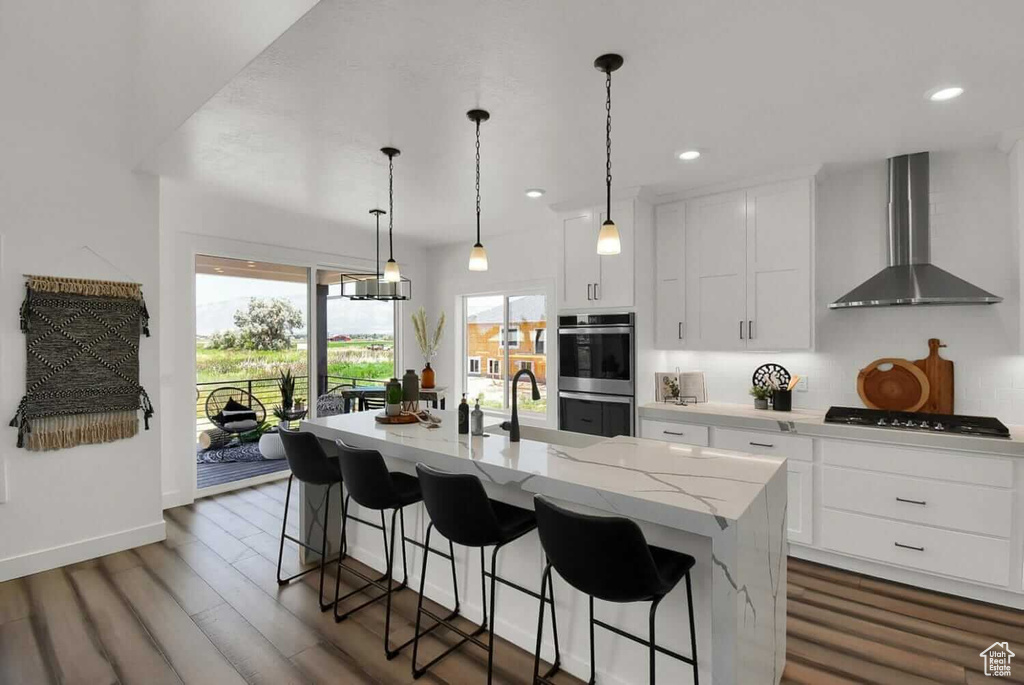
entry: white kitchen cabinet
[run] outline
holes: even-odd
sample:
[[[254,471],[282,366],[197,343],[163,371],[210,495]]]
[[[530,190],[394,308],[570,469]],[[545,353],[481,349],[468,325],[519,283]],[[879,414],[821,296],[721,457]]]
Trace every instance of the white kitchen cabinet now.
[[[682,202],[659,205],[656,211],[656,274],[655,309],[657,313],[655,321],[656,348],[661,349],[685,349],[688,333],[685,329],[686,302],[685,297],[685,263],[684,258],[686,205]]]
[[[811,298],[811,193],[808,179],[750,189],[746,194],[746,292],[748,349],[806,349],[811,347],[811,323],[813,304]]]
[[[657,215],[656,345],[659,349],[752,350],[782,350],[811,349],[813,341],[812,241],[813,229],[813,179],[803,179],[708,196],[658,207]]]
[[[636,216],[636,203],[630,200],[612,203],[613,218],[620,233],[621,251],[618,255],[601,256],[596,253],[599,229],[606,217],[605,207],[595,207],[580,211],[562,214],[563,250],[562,306],[571,309],[606,308],[626,308],[634,306],[634,251]]]
[[[792,542],[796,542],[809,545],[813,544],[813,463],[789,459],[787,463],[788,487],[787,527],[788,539]]]
[[[687,424],[649,419],[641,419],[641,437],[648,439],[664,441],[705,447],[709,446],[709,426]]]

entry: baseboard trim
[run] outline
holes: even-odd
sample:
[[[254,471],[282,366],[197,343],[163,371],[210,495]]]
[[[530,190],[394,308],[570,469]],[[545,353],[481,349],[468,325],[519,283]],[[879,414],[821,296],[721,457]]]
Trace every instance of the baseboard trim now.
[[[181,490],[174,490],[174,491],[163,493],[162,498],[162,508],[165,510],[190,504],[194,501],[191,493],[186,493]]]
[[[121,551],[160,541],[165,539],[165,525],[162,517],[160,521],[142,526],[61,546],[36,551],[0,560],[0,582],[72,564]]]

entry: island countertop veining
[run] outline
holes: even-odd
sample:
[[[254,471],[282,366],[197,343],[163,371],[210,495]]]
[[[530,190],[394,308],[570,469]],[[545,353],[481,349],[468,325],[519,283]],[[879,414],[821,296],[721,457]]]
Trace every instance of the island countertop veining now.
[[[457,434],[457,412],[435,412],[444,418],[441,428],[429,430],[420,424],[385,425],[375,422],[372,411],[341,415],[303,422],[303,427],[329,439],[339,430],[355,446],[376,448],[386,455],[418,461],[453,470],[461,459],[467,470],[491,482],[503,484],[517,483],[523,490],[540,491],[532,481],[540,479],[601,492],[613,511],[659,524],[678,525],[681,512],[689,518],[715,519],[714,526],[719,528],[741,517],[784,463],[784,459],[709,448],[702,448],[634,437],[605,438],[523,427],[524,436],[535,435],[538,439],[525,438],[513,443],[503,431],[493,430],[484,437]]]
[[[379,450],[391,468],[413,474],[417,461],[446,471],[474,474],[482,480],[490,497],[530,508],[534,494],[542,494],[584,511],[629,517],[641,526],[650,543],[694,556],[693,587],[701,683],[778,685],[785,665],[787,472],[785,455],[764,456],[629,437],[604,438],[523,425],[521,442],[511,442],[506,432],[493,425],[483,438],[457,434],[457,412],[444,411],[441,428],[429,429],[420,424],[386,425],[376,423],[372,411],[302,421],[302,427],[326,441],[338,440],[353,447]],[[559,609],[573,614],[559,619],[564,667],[584,679],[589,658],[584,603],[566,599]],[[543,564],[543,552],[535,542],[512,546],[502,553],[502,568],[523,586],[537,586]],[[534,649],[536,614],[531,602],[508,608],[505,636],[529,650]],[[646,680],[645,651],[626,648],[619,658],[605,665],[607,675],[621,683]],[[689,653],[688,624],[684,605],[676,599],[657,618],[681,653]],[[692,675],[685,663],[659,659],[659,681],[687,683]],[[641,632],[646,628],[647,608],[619,609],[618,617]],[[353,556],[372,564],[375,551],[354,541],[349,548]],[[407,530],[425,529],[424,514],[419,509],[408,512]],[[303,492],[303,502],[319,501],[317,492]],[[459,567],[475,563],[466,556],[459,559]]]

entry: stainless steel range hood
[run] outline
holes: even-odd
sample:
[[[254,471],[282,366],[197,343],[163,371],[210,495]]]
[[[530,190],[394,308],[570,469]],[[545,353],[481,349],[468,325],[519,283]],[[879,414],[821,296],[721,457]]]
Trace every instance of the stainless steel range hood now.
[[[1003,298],[992,294],[930,263],[929,194],[929,154],[926,152],[889,158],[888,163],[889,227],[889,266],[830,305],[831,309],[878,306],[905,305],[943,305],[992,304],[1001,302]]]

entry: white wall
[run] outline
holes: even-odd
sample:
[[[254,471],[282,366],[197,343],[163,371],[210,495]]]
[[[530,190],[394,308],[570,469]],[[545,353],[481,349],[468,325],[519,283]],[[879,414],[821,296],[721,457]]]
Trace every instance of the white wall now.
[[[3,85],[3,125],[0,130],[0,199],[2,209],[0,274],[0,401],[5,421],[0,447],[0,470],[6,462],[9,502],[0,505],[0,580],[161,539],[159,430],[164,417],[160,404],[151,430],[129,440],[42,453],[15,449],[16,430],[5,426],[25,391],[25,339],[19,328],[18,310],[24,296],[23,273],[141,281],[152,318],[153,337],[141,339],[141,382],[156,400],[158,393],[159,334],[162,328],[157,250],[158,188],[156,178],[131,172],[132,65],[137,51],[136,15],[130,3],[70,3],[41,1],[4,3],[0,32],[0,81]]]
[[[993,306],[868,308],[839,311],[829,310],[826,305],[886,266],[886,174],[884,161],[819,177],[817,190],[816,253],[816,348],[814,353],[722,353],[669,352],[664,360],[668,368],[697,369],[705,371],[712,401],[747,403],[752,370],[765,361],[778,361],[792,372],[809,376],[808,393],[794,393],[794,405],[819,409],[834,405],[862,406],[855,389],[858,370],[877,358],[891,356],[917,359],[928,355],[927,338],[938,337],[949,346],[941,353],[956,364],[955,410],[960,413],[994,415],[1009,423],[1024,423],[1024,358],[1018,356],[1019,283],[1016,232],[1011,216],[1010,177],[1007,156],[995,150],[931,153],[932,259],[935,264],[1006,299]]]
[[[369,214],[366,226],[347,227],[323,219],[256,204],[162,177],[160,181],[160,273],[165,321],[161,341],[161,401],[165,414],[162,433],[162,491],[164,508],[192,501],[195,482],[195,419],[194,258],[196,253],[290,264],[312,268],[319,266],[371,269],[374,256],[374,232]],[[394,253],[404,275],[413,281],[413,298],[400,306],[399,327],[399,358],[406,368],[421,368],[422,363],[411,332],[405,333],[410,313],[430,300],[431,284],[424,267],[425,253],[420,245],[396,236]],[[315,307],[310,306],[309,330],[315,330]],[[386,233],[382,231],[381,246],[386,250]]]

